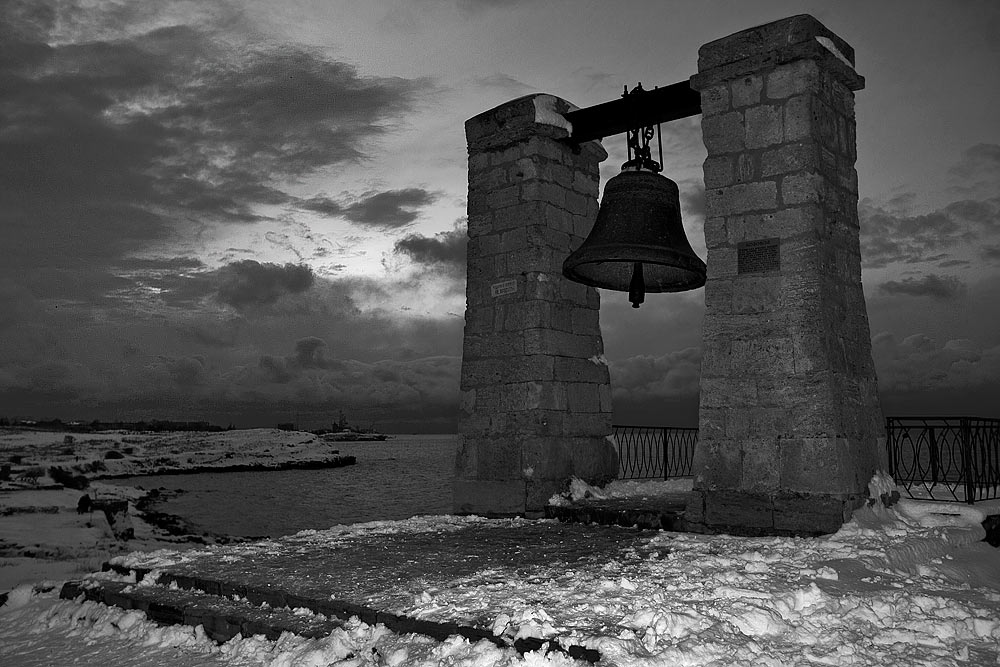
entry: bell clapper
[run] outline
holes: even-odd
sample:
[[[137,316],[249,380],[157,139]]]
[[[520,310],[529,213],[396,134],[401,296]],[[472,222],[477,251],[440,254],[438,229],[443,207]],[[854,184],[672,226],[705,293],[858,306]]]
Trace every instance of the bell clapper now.
[[[641,262],[633,262],[633,271],[629,286],[629,298],[633,308],[639,308],[640,304],[644,302],[645,290],[645,284],[643,274],[643,266]]]

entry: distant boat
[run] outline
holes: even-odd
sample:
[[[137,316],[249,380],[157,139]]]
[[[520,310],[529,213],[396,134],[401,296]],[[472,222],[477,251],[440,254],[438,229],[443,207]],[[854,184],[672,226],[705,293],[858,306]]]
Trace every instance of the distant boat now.
[[[359,429],[349,424],[348,420],[341,410],[338,420],[331,424],[331,429],[319,429],[312,432],[323,440],[329,442],[370,441],[383,441],[388,439],[388,436],[377,432],[372,424],[368,429]]]

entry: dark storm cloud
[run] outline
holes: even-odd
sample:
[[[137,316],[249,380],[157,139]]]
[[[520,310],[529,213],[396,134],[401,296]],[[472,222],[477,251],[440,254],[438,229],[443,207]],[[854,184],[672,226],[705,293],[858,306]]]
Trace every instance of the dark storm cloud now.
[[[696,397],[699,390],[700,368],[702,353],[700,348],[688,348],[659,356],[639,355],[611,362],[610,371],[615,398],[627,403],[633,400],[647,400],[651,398],[672,400]]]
[[[866,268],[881,268],[895,263],[943,262],[954,261],[950,254],[963,245],[991,246],[1000,240],[1000,199],[997,195],[997,185],[1000,181],[1000,146],[992,144],[979,144],[965,151],[962,160],[951,169],[951,174],[963,184],[952,189],[965,196],[933,212],[915,215],[908,213],[915,198],[911,193],[899,194],[884,206],[876,206],[869,200],[860,201],[861,241],[863,263]]]
[[[318,370],[344,367],[343,362],[327,359],[326,354],[328,347],[324,339],[314,336],[309,336],[295,341],[293,354],[286,356],[263,355],[259,358],[258,367],[266,373],[266,381],[274,383],[283,384],[290,382],[303,374]]]
[[[954,202],[943,208],[946,214],[954,218],[977,224],[988,230],[997,228],[1000,224],[1000,205],[1000,200],[994,199],[985,201],[965,200]]]
[[[605,354],[614,366],[615,361],[640,355],[657,358],[670,351],[694,348],[701,345],[702,323],[704,312],[704,289],[678,294],[648,294],[644,306],[639,309],[632,308],[625,293],[605,290],[601,290],[600,322],[605,345]]]
[[[339,216],[343,211],[343,206],[335,200],[322,196],[317,196],[298,203],[300,208],[330,216]]]
[[[244,328],[245,322],[239,319],[205,318],[192,322],[182,323],[177,326],[177,331],[183,339],[188,337],[196,345],[208,348],[233,348],[237,343],[241,332]]]
[[[964,193],[975,192],[985,188],[989,191],[995,191],[996,185],[1000,178],[1000,145],[982,143],[973,146],[963,151],[961,161],[949,170],[955,182],[954,191]]]
[[[889,393],[921,392],[931,390],[951,390],[984,387],[995,387],[996,379],[1000,374],[1000,346],[989,348],[967,339],[955,339],[941,343],[933,338],[921,333],[910,335],[900,341],[891,333],[882,333],[873,337],[873,354],[881,391]]]
[[[940,276],[936,274],[929,274],[920,278],[909,277],[899,281],[892,280],[884,282],[879,285],[879,290],[884,293],[894,295],[917,296],[917,297],[926,296],[938,299],[949,299],[957,297],[965,291],[965,283],[955,276]]]
[[[291,264],[279,265],[271,263],[262,263],[252,260],[244,260],[227,265],[219,271],[220,283],[218,287],[217,296],[220,301],[239,309],[255,305],[265,305],[273,303],[285,294],[302,292],[310,288],[314,282],[314,275],[308,266]]]
[[[325,352],[326,342],[318,337],[307,337],[296,342],[295,347],[295,360],[300,368],[321,368],[326,366]]]
[[[284,356],[262,355],[256,368],[248,368],[232,379],[238,391],[246,391],[278,403],[294,401],[302,410],[317,409],[329,411],[330,406],[376,408],[392,407],[393,411],[418,415],[421,410],[452,411],[457,410],[459,358],[447,356],[426,357],[409,360],[381,360],[373,362],[329,358],[326,340],[310,335],[295,342],[292,354]]]
[[[861,243],[863,261],[865,268],[879,268],[895,263],[909,263],[939,259],[942,251],[969,239],[969,231],[943,210],[926,215],[910,216],[896,214],[873,206],[869,203],[863,202],[858,206],[862,232]]]
[[[406,226],[419,217],[419,209],[432,203],[438,198],[436,194],[420,188],[407,188],[374,193],[368,193],[356,201],[342,207],[342,215],[350,221],[358,224],[380,228],[393,228]]]
[[[519,5],[525,4],[531,0],[454,0],[456,6],[464,13],[475,15],[488,10],[513,8]]]
[[[982,200],[964,200],[952,203],[942,209],[928,214],[912,216],[893,212],[873,206],[870,202],[862,202],[859,207],[862,229],[862,255],[865,268],[880,268],[896,263],[909,263],[946,260],[949,252],[961,244],[984,242],[1000,236],[1000,202],[995,199]]]
[[[369,142],[384,132],[385,125],[406,111],[423,83],[401,79],[362,77],[353,66],[331,60],[316,50],[265,44],[239,47],[213,33],[214,25],[164,27],[129,36],[106,30],[97,37],[73,42],[51,40],[50,28],[73,17],[74,8],[63,5],[7,2],[0,6],[0,199],[3,203],[0,243],[25,249],[5,262],[8,268],[41,262],[76,267],[119,257],[153,240],[167,238],[197,223],[255,220],[254,206],[289,202],[280,184],[325,166],[355,162],[364,157]]]
[[[210,271],[196,269],[201,268],[200,264],[183,270],[164,271],[163,267],[171,264],[148,263],[147,273],[135,279],[135,283],[148,286],[156,290],[156,299],[165,306],[185,309],[206,308],[208,300],[214,299],[218,303],[234,307],[238,310],[275,304],[284,296],[304,293],[315,284],[315,276],[310,266],[288,263],[284,265],[253,260],[239,260]]]
[[[438,194],[419,188],[407,188],[380,192],[369,192],[352,201],[340,202],[326,196],[318,196],[298,202],[299,208],[334,217],[341,217],[360,225],[386,229],[404,227],[419,218],[419,209],[428,206],[437,199]]]
[[[984,246],[981,251],[981,256],[985,259],[991,262],[1000,262],[1000,245],[991,245],[987,246]]]
[[[394,246],[394,253],[407,255],[416,263],[431,267],[443,267],[455,273],[465,274],[468,240],[464,221],[459,222],[453,230],[438,233],[431,237],[415,234],[408,235],[396,242]]]
[[[175,383],[182,387],[190,387],[202,384],[206,381],[206,370],[204,357],[194,356],[192,357],[184,357],[177,359],[171,359],[166,362],[166,368],[169,374]]]
[[[704,185],[699,182],[697,183],[688,181],[684,183],[680,192],[680,199],[686,211],[692,215],[703,219],[706,214],[706,197]]]

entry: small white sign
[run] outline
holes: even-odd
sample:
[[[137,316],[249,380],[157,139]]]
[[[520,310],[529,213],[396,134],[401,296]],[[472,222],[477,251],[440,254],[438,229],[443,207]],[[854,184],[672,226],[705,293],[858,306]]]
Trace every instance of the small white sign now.
[[[508,280],[497,283],[491,285],[491,295],[495,298],[501,296],[515,293],[517,290],[517,280]]]

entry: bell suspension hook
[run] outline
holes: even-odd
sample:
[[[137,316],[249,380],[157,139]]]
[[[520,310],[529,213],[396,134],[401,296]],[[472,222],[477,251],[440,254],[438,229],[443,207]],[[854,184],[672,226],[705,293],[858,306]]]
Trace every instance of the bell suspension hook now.
[[[629,169],[642,170],[647,170],[654,173],[659,173],[663,170],[662,141],[660,134],[660,127],[658,123],[656,126],[634,127],[626,131],[626,140],[628,159],[621,167],[622,172]],[[657,137],[659,149],[659,162],[653,159],[651,151],[650,142],[654,135]],[[630,92],[626,87],[622,97],[639,94],[646,92],[640,83]]]

